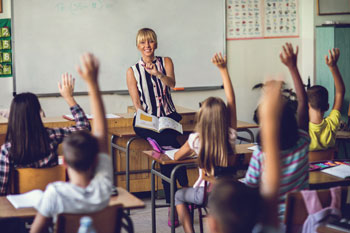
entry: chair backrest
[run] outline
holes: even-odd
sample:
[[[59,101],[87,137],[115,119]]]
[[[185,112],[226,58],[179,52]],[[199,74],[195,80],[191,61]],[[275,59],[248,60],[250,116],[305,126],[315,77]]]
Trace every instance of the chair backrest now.
[[[286,233],[292,232],[293,227],[302,225],[308,216],[308,213],[301,192],[292,192],[287,194],[286,201],[286,208],[284,216],[284,222],[286,226]],[[328,207],[331,203],[331,195],[330,191],[325,189],[326,190],[318,190],[317,193],[323,207]],[[345,203],[347,198],[348,187],[342,187],[341,203]],[[342,204],[343,208],[346,204]]]
[[[122,205],[116,205],[112,206],[109,206],[102,210],[97,212],[84,214],[62,214],[58,215],[55,233],[77,233],[80,225],[80,218],[84,216],[90,216],[93,221],[93,225],[97,233],[119,233],[121,230],[122,223],[121,223],[123,215],[123,210]]]
[[[45,190],[46,186],[50,183],[56,181],[66,181],[66,171],[64,165],[57,165],[57,166],[45,168],[18,168],[14,169],[11,179],[11,192],[16,194],[20,193],[24,193],[36,189]]]
[[[327,160],[333,160],[335,156],[335,148],[330,148],[326,150],[310,151],[309,152],[309,162],[313,162]]]

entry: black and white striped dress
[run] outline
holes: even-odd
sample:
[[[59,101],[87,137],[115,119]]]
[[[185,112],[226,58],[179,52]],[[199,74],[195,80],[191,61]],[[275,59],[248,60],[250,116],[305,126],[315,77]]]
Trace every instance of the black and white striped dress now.
[[[170,92],[170,88],[162,83],[161,80],[156,77],[151,75],[145,70],[144,66],[145,64],[141,58],[138,63],[131,67],[133,69],[135,80],[136,78],[138,91],[140,97],[140,101],[144,111],[157,117],[166,116],[176,111],[174,104],[172,100]],[[164,57],[155,57],[152,63],[156,64],[157,70],[161,72],[166,76],[166,72],[164,66]]]

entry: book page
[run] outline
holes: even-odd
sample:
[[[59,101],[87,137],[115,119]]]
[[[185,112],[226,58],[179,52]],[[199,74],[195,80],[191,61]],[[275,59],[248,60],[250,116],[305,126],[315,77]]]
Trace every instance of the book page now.
[[[165,151],[165,153],[170,159],[174,160],[175,153],[180,149],[172,149],[174,150],[169,150]]]
[[[149,129],[154,131],[159,132],[158,124],[159,126],[158,118],[139,109],[138,109],[136,113],[136,115],[135,126],[137,127]]]
[[[342,164],[334,167],[333,167],[322,170],[320,171],[334,176],[336,176],[344,179],[345,178],[349,177],[350,179],[350,166]]]
[[[7,195],[7,198],[16,209],[21,208],[27,208],[34,207],[38,204],[42,197],[44,191],[36,189],[22,194],[12,195]]]
[[[162,117],[160,118],[159,119],[159,131],[161,131],[165,129],[172,129],[177,131],[182,134],[183,134],[183,132],[182,125],[176,121],[168,117]]]

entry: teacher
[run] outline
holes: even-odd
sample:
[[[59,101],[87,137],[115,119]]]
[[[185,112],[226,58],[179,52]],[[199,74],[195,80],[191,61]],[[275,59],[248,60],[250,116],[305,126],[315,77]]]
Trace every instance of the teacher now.
[[[175,82],[174,66],[170,57],[165,57],[155,56],[155,51],[157,48],[157,34],[151,29],[147,28],[143,28],[138,31],[136,39],[136,45],[141,54],[141,59],[134,65],[127,70],[127,85],[135,110],[140,109],[148,113],[158,117],[167,116],[179,122],[181,120],[181,116],[177,113],[171,97],[170,88],[175,87],[176,81]],[[176,131],[168,129],[158,133],[151,130],[135,127],[134,124],[134,129],[137,135],[146,139],[151,138],[157,142],[161,147],[166,146],[171,146],[178,149],[181,146],[175,137],[179,134]],[[182,187],[188,186],[188,181],[185,168],[177,172],[177,178]],[[163,181],[163,185],[165,193],[166,202],[170,204],[170,186],[168,182]],[[169,177],[174,165],[161,166],[160,167],[163,174]]]

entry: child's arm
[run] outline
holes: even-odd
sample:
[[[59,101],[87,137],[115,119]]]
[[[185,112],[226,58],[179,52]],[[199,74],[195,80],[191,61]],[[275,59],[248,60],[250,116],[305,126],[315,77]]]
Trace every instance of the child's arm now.
[[[80,76],[84,79],[87,84],[90,98],[91,109],[93,116],[93,127],[92,131],[94,135],[97,139],[99,143],[100,152],[108,153],[107,125],[105,117],[105,112],[103,103],[98,83],[98,77],[99,63],[96,57],[92,54],[86,53],[80,57],[81,63],[81,67],[77,65],[77,70]]]
[[[227,101],[228,113],[228,117],[230,117],[229,122],[230,120],[230,127],[234,129],[237,129],[237,118],[236,107],[234,90],[231,81],[227,68],[227,66],[226,55],[224,58],[221,53],[217,54],[217,53],[213,56],[212,61],[212,63],[218,67],[223,81],[223,84]]]
[[[334,100],[333,109],[340,111],[343,103],[345,92],[345,86],[342,77],[338,68],[337,63],[340,53],[339,49],[338,48],[334,49],[330,50],[329,51],[329,58],[326,54],[325,59],[326,63],[328,66],[331,72],[334,79],[335,87],[336,91]]]
[[[293,81],[297,97],[298,104],[297,111],[297,119],[299,128],[300,128],[308,132],[309,121],[308,108],[307,95],[305,90],[298,70],[297,65],[298,46],[296,46],[296,50],[294,54],[292,43],[287,43],[282,47],[284,51],[280,53],[280,58],[283,64],[285,64],[288,68],[291,74]]]
[[[61,79],[62,81],[58,83],[58,88],[62,97],[63,97],[70,107],[77,105],[77,104],[73,96],[74,89],[75,83],[75,79],[71,77],[73,76],[67,73],[65,73],[61,75]]]
[[[38,212],[31,226],[30,233],[44,233],[49,232],[49,227],[51,223],[52,225],[52,218],[48,218],[42,215]]]
[[[190,147],[188,142],[187,140],[180,149],[176,152],[174,156],[174,160],[180,160],[185,158],[191,155],[192,153],[193,155],[193,151]]]
[[[265,155],[263,181],[260,190],[263,197],[266,203],[267,211],[265,217],[266,224],[270,226],[278,227],[278,216],[277,212],[278,200],[278,196],[280,184],[280,164],[279,151],[280,153],[279,144],[279,124],[281,116],[282,102],[281,90],[282,82],[280,81],[269,81],[265,86],[266,91],[264,95],[263,100],[259,107],[259,115],[261,131],[262,147]]]

